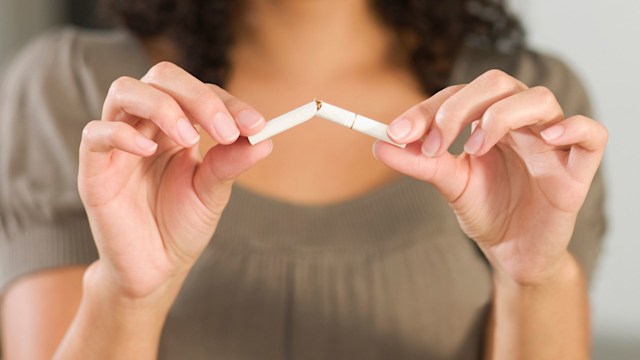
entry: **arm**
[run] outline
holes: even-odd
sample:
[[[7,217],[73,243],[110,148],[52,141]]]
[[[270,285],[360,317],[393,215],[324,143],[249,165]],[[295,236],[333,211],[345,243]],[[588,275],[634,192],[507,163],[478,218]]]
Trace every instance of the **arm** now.
[[[129,358],[138,359],[155,358],[164,321],[190,269],[210,241],[230,196],[233,181],[240,174],[268,155],[271,149],[270,141],[252,146],[243,137],[262,130],[264,118],[248,106],[217,87],[203,83],[172,63],[161,63],[152,68],[142,79],[122,78],[114,82],[105,101],[101,121],[90,121],[83,131],[79,159],[78,187],[100,258],[84,272],[81,287],[77,275],[73,285],[59,278],[46,286],[35,284],[41,297],[32,303],[24,301],[28,293],[5,305],[4,312],[19,309],[24,313],[32,312],[35,306],[49,305],[46,297],[55,292],[59,302],[71,301],[59,318],[35,319],[28,324],[32,328],[55,329],[40,336],[28,332],[17,334],[12,331],[17,318],[3,321],[6,331],[3,340],[15,354],[25,354],[29,347],[46,346],[40,356],[47,357],[56,346],[56,359],[85,359],[89,353],[92,359]],[[202,156],[196,145],[200,137],[192,123],[198,123],[217,143]],[[67,297],[62,290],[62,282],[75,290]],[[78,292],[83,294],[78,304]]]
[[[488,324],[486,345],[487,349],[486,355],[487,359],[574,359],[589,359],[590,338],[588,292],[585,279],[579,265],[568,252],[555,274],[543,283],[534,285],[521,285],[498,275],[494,276],[494,295],[490,320]]]
[[[465,233],[478,244],[492,268],[495,288],[492,316],[488,331],[488,351],[490,359],[578,359],[589,358],[589,330],[587,296],[584,275],[574,258],[568,254],[568,246],[575,228],[577,215],[583,204],[601,160],[608,137],[606,129],[592,119],[579,115],[566,117],[554,94],[546,87],[530,87],[500,71],[491,70],[466,85],[447,88],[406,112],[389,126],[389,135],[396,142],[409,144],[404,151],[378,142],[374,148],[378,159],[397,170],[433,184],[448,201]],[[461,155],[455,156],[448,152],[449,147],[464,127],[473,123],[473,130]]]
[[[92,354],[95,359],[156,359],[158,346],[163,325],[172,303],[179,291],[186,274],[179,275],[156,292],[145,297],[133,299],[122,296],[116,290],[103,286],[102,282],[92,280],[95,267],[85,274],[82,299],[72,324],[68,330],[56,353],[55,359],[85,359],[87,354]]]
[[[1,327],[3,350],[2,358],[6,360],[23,359],[50,359],[58,346],[74,317],[82,296],[82,277],[86,267],[69,267],[55,270],[48,270],[29,275],[21,278],[8,288],[2,298]]]
[[[58,358],[71,359],[75,357],[60,354],[78,354],[77,359],[87,358],[83,354],[91,353],[100,358],[119,358],[154,359],[163,323],[170,305],[179,289],[178,283],[166,294],[153,299],[128,300],[112,296],[106,289],[92,285],[90,281],[83,281],[86,267],[71,267],[40,272],[26,277],[10,287],[3,298],[2,309],[3,359],[53,359],[57,348]]]

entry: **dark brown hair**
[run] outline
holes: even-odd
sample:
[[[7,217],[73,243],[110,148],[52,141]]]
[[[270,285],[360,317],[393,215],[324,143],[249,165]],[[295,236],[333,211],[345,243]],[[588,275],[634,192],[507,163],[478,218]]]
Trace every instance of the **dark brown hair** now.
[[[516,51],[522,47],[524,40],[523,30],[518,20],[507,11],[504,1],[500,0],[369,0],[382,20],[406,39],[411,39],[410,62],[426,93],[433,93],[446,86],[453,64],[463,44],[468,43],[474,46],[495,48],[502,51]],[[186,56],[183,66],[204,81],[222,85],[230,65],[227,54],[228,47],[232,44],[234,32],[233,22],[242,0],[106,0],[110,8],[126,27],[142,38],[170,34]]]

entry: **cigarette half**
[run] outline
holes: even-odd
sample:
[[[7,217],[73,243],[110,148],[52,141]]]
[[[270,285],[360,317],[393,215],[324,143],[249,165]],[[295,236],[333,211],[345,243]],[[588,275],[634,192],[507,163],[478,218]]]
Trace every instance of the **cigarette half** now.
[[[406,148],[406,144],[399,144],[392,141],[387,134],[387,125],[377,121],[324,102],[320,101],[317,116],[372,137],[402,148]]]
[[[306,104],[273,119],[267,122],[264,128],[258,133],[248,137],[250,144],[254,145],[301,124],[311,119],[316,115],[319,106],[318,102],[315,100]]]
[[[330,104],[325,102],[319,101],[319,108],[317,112],[317,116],[324,119],[335,123],[348,128],[352,128],[357,114]]]
[[[390,139],[388,135],[387,130],[388,126],[385,124],[366,117],[358,114],[355,119],[352,129],[361,133],[386,142],[399,147],[404,148],[407,146],[404,144],[399,144]]]

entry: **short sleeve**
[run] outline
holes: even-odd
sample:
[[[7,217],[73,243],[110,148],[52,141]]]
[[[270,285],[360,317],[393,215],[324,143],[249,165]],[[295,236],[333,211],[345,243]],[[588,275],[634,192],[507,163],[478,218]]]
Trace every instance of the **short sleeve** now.
[[[91,119],[83,98],[73,64],[74,36],[70,31],[58,31],[38,39],[19,52],[4,70],[0,86],[0,288],[4,290],[11,281],[27,273],[58,267],[92,263],[97,257],[87,219],[77,192],[77,155],[82,127]]]
[[[526,52],[521,56],[515,75],[529,86],[545,86],[553,92],[563,109],[565,116],[582,115],[593,118],[593,113],[588,94],[583,84],[575,73],[562,61],[554,57],[534,52]],[[602,248],[602,244],[606,229],[605,198],[605,189],[601,169],[595,176],[585,201],[578,215],[575,230],[569,245],[569,250],[576,258],[582,267],[587,279],[591,282]]]
[[[77,190],[78,151],[82,130],[88,121],[99,118],[102,103],[111,81],[121,75],[137,75],[143,63],[136,48],[120,34],[105,36],[89,36],[76,29],[70,27],[54,31],[35,40],[15,56],[3,70],[0,80],[0,291],[4,291],[11,282],[25,274],[59,267],[90,264],[98,258],[86,215]]]

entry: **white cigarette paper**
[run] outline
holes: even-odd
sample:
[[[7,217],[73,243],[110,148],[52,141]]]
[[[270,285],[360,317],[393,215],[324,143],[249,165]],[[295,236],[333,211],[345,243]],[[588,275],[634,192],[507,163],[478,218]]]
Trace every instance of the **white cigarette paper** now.
[[[319,117],[337,124],[348,128],[352,128],[357,114],[330,104],[325,102],[319,101],[319,108],[316,115]]]
[[[324,102],[320,102],[320,108],[318,109],[317,116],[354,130],[364,134],[402,148],[406,148],[406,145],[393,142],[387,135],[387,125],[377,121]]]
[[[398,144],[392,141],[387,134],[387,130],[388,126],[385,124],[363,116],[358,114],[355,119],[352,129],[361,133],[386,142],[405,149],[406,145],[404,144]]]
[[[302,106],[277,117],[267,122],[264,128],[258,133],[248,137],[250,144],[254,145],[303,123],[311,119],[316,115],[318,108],[318,103],[314,100]]]
[[[256,134],[248,137],[250,143],[254,145],[305,122],[316,116],[372,137],[402,148],[407,145],[394,143],[387,135],[387,125],[369,118],[321,101],[315,100],[311,102],[275,118],[267,122],[263,130]]]

